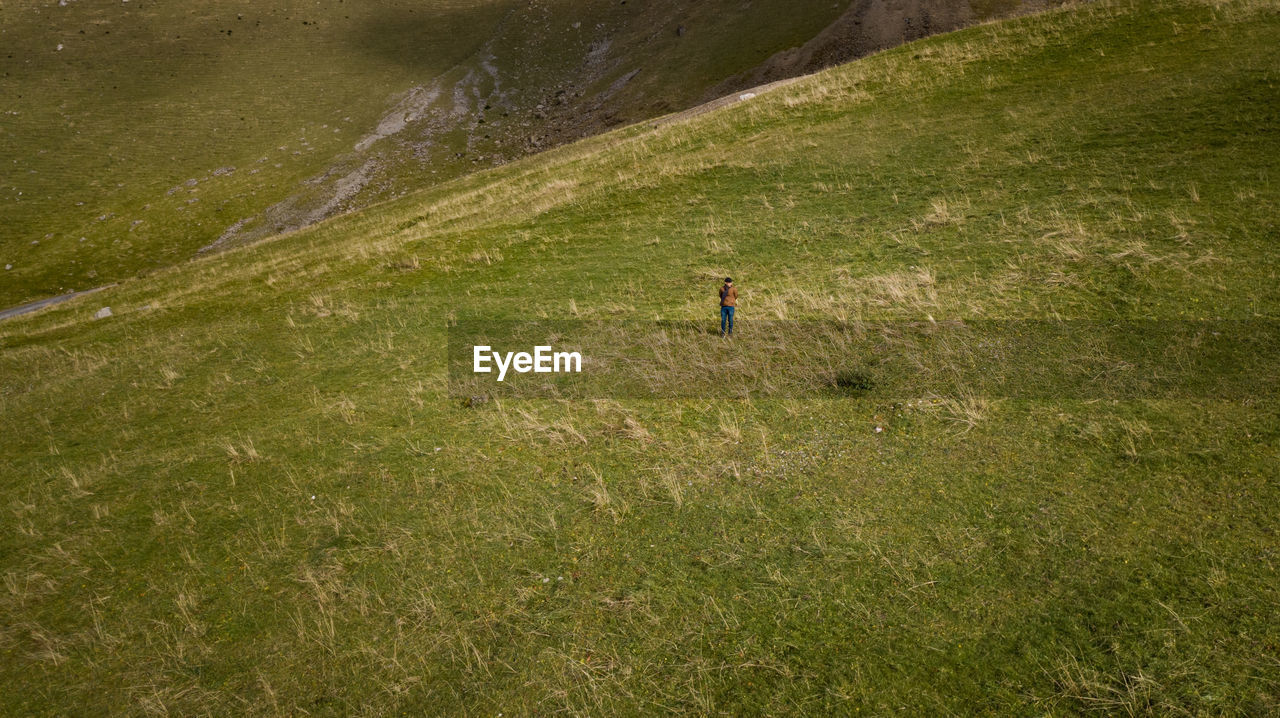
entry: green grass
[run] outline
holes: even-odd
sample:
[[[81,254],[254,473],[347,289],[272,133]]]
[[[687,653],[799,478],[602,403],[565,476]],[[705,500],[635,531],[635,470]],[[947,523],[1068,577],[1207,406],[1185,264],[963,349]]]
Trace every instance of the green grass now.
[[[84,289],[185,260],[238,219],[288,196],[299,182],[323,170],[338,153],[348,150],[387,109],[387,97],[408,87],[415,77],[443,72],[472,52],[484,36],[475,29],[493,26],[504,9],[499,3],[457,2],[438,4],[417,38],[395,35],[374,37],[379,25],[398,14],[411,18],[409,3],[257,3],[237,1],[204,8],[144,2],[129,4],[22,2],[4,8],[4,28],[5,165],[3,252],[9,265],[0,299],[7,305],[73,288]],[[415,39],[433,52],[412,52]]]
[[[815,35],[847,5],[816,0],[759,3],[750,11],[724,15],[725,1],[678,9],[665,3],[595,4],[556,2],[534,7],[513,0],[261,2],[235,0],[205,7],[153,2],[104,3],[20,0],[0,10],[0,118],[0,168],[0,265],[11,265],[0,283],[0,307],[129,278],[181,263],[244,220],[244,229],[267,235],[297,222],[301,213],[324,202],[313,179],[333,170],[339,177],[372,160],[381,167],[362,190],[337,209],[355,208],[523,154],[526,138],[551,132],[552,121],[529,114],[559,88],[586,75],[588,99],[637,66],[646,72],[608,104],[618,123],[688,106],[713,85]],[[443,92],[407,135],[355,151],[411,87],[438,87]],[[263,211],[293,196],[304,210],[284,221],[262,218]],[[582,62],[593,42],[610,40],[598,72],[584,70]],[[678,21],[696,29],[687,41],[675,36]],[[456,93],[470,104],[454,117]],[[501,87],[486,75],[486,62],[497,74]],[[424,134],[433,123],[444,127],[436,134]]]
[[[0,326],[0,491],[8,516],[0,540],[0,713],[300,714],[973,713],[1269,714],[1280,710],[1276,552],[1280,406],[1271,395],[1249,400],[1021,401],[975,396],[872,400],[496,401],[470,408],[446,396],[444,335],[451,318],[711,319],[718,277],[739,281],[741,318],[1277,318],[1275,151],[1280,19],[1274,2],[1131,2],[1114,0],[977,28],[904,46],[679,124],[631,127],[438,186],[259,245],[179,265]]]

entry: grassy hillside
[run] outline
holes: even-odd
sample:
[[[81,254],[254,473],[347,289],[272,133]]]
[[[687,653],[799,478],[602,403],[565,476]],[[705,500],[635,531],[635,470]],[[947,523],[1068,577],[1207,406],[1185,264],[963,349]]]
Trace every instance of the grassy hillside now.
[[[478,161],[523,155],[529,135],[545,136],[552,128],[544,111],[533,117],[537,103],[551,103],[567,78],[588,75],[579,66],[589,47],[597,47],[595,77],[607,86],[648,54],[650,79],[673,83],[676,66],[659,59],[676,53],[673,21],[702,20],[713,7],[682,11],[668,2],[577,7],[561,2],[539,7],[502,0],[458,0],[442,3],[383,0],[370,3],[230,2],[200,9],[166,3],[18,2],[0,11],[3,45],[4,145],[3,230],[0,235],[3,264],[13,265],[0,284],[2,306],[75,288],[84,289],[185,260],[242,220],[266,234],[299,223],[333,197],[327,182],[307,182],[336,172],[340,178],[376,158],[380,172],[367,171],[366,197],[349,196],[320,216],[410,187],[475,170]],[[841,12],[839,4],[809,2],[784,15],[788,22],[747,34],[750,44],[729,45],[725,39],[744,36],[740,24],[779,14],[768,1],[696,44],[702,63],[681,62],[680,86],[614,104],[614,112],[638,112],[645,103],[689,101],[707,87],[813,35]],[[378,147],[382,152],[354,152],[362,140],[375,134],[404,92],[435,83],[443,93],[438,104],[420,110],[439,133],[414,137],[416,146]],[[300,206],[269,226],[259,213],[301,192]],[[490,126],[516,112],[523,125],[485,131],[483,106],[492,102]],[[644,36],[663,29],[658,47]]]
[[[416,73],[441,73],[473,51],[478,39],[472,28],[496,23],[503,9],[498,3],[454,3],[453,12],[441,10],[421,42],[431,51],[412,53],[410,38],[377,36],[376,24],[410,12],[408,4],[325,4],[232,2],[204,8],[155,3],[26,2],[9,5],[3,10],[5,123],[4,262],[15,267],[5,275],[2,296],[5,305],[73,287],[83,289],[185,259],[242,215],[287,195],[294,184],[322,170],[335,154],[352,145],[381,114],[387,97],[408,85]],[[379,50],[399,48],[406,60],[401,64]]]
[[[518,2],[513,0],[258,2],[239,0],[194,8],[175,3],[20,0],[0,8],[0,167],[0,266],[0,308],[76,289],[85,289],[183,262],[202,249],[252,241],[629,122],[684,108],[744,85],[761,64],[786,77],[811,68],[772,61],[789,48],[806,48],[828,62],[998,13],[1037,7],[1045,0],[1020,0],[994,4],[911,0],[893,12],[864,18],[865,10],[844,0],[759,0],[753,3],[634,0],[630,3]],[[951,8],[943,21],[927,21],[940,4]],[[854,22],[871,31],[832,33]]]
[[[1277,548],[1280,405],[1274,396],[1229,400],[1019,401],[976,395],[870,400],[504,401],[468,407],[445,396],[445,330],[451,318],[710,318],[717,278],[731,273],[741,286],[740,318],[1277,318],[1277,109],[1280,105],[1280,9],[1273,1],[1105,1],[915,42],[679,123],[634,126],[449,182],[266,242],[153,273],[98,294],[0,324],[0,494],[9,517],[0,536],[0,711],[6,714],[151,713],[283,714],[806,713],[1079,712],[1266,714],[1280,710]],[[745,333],[731,350],[753,351]]]

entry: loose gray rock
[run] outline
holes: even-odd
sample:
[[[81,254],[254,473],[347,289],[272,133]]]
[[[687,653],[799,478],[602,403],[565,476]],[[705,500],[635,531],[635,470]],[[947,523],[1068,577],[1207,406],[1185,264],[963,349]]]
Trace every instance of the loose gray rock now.
[[[107,318],[112,316],[112,312],[111,307],[107,306],[101,308],[95,313],[94,318],[99,319]]]

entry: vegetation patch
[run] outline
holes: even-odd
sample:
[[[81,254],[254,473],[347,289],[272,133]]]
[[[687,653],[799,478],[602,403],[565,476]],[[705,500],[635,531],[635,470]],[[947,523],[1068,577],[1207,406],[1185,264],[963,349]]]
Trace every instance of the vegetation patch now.
[[[423,189],[256,245],[204,257],[0,323],[0,526],[0,713],[309,714],[948,714],[1272,714],[1280,710],[1276,563],[1280,406],[1275,397],[1021,398],[989,395],[642,399],[450,398],[448,327],[473,319],[716,322],[719,279],[735,278],[739,320],[1275,320],[1277,312],[1275,107],[1280,106],[1280,18],[1272,1],[1104,0],[911,43],[676,123],[634,125]],[[258,156],[202,161],[206,173],[147,180],[170,213],[212,211],[200,188],[307,175],[293,133],[248,182]],[[92,241],[124,240],[137,213],[114,210],[121,227]],[[761,350],[746,335],[717,346],[738,354]],[[1069,363],[1078,349],[1056,344],[1054,359]]]

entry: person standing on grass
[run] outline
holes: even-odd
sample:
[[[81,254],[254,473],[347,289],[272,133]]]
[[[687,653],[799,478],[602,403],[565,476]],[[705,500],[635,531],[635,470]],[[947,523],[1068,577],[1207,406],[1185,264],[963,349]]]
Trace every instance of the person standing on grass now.
[[[726,277],[724,283],[719,292],[721,316],[721,337],[725,336],[727,326],[727,335],[731,337],[733,333],[734,316],[738,294],[731,278]]]

